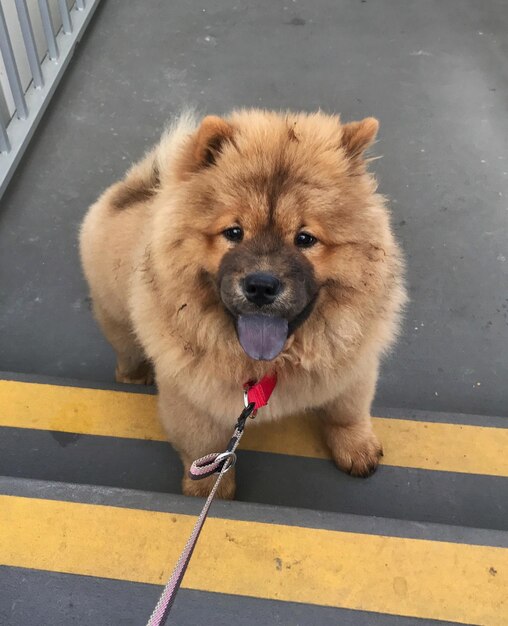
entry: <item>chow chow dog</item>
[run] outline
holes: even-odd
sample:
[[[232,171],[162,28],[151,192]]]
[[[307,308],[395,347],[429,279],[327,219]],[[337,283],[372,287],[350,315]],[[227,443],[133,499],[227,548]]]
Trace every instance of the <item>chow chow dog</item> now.
[[[370,413],[381,357],[395,338],[405,297],[402,254],[392,234],[386,200],[378,192],[365,152],[375,140],[379,123],[373,118],[343,124],[336,115],[239,110],[226,117],[208,116],[199,121],[193,114],[183,114],[165,133],[158,144],[118,182],[106,190],[85,216],[80,235],[82,265],[90,288],[95,317],[117,354],[116,381],[134,383],[158,383],[160,418],[184,465],[183,492],[189,495],[207,496],[214,481],[213,476],[197,483],[187,476],[191,461],[210,452],[223,450],[229,439],[235,418],[243,407],[242,384],[276,372],[279,381],[268,406],[259,413],[257,420],[269,421],[307,410],[315,411],[336,465],[350,475],[366,477],[375,471],[383,450],[372,428]],[[233,498],[236,478],[231,470],[220,485],[219,496]]]

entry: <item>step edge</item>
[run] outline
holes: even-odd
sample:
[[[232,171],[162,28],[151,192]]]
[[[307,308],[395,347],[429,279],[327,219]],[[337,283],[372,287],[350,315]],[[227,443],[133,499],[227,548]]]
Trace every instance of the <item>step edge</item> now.
[[[419,522],[390,518],[358,515],[235,501],[217,501],[213,504],[210,516],[217,518],[336,531],[343,532],[472,545],[508,548],[508,532],[489,529],[447,525],[431,522]],[[181,495],[108,487],[0,476],[0,495],[26,498],[55,500],[78,503],[198,516],[204,501],[200,498],[192,498]]]
[[[412,409],[380,406],[375,404],[372,411],[373,416],[382,418],[435,423],[456,424],[497,428],[508,428],[508,417],[499,416],[457,413],[437,412],[421,409]],[[11,372],[0,370],[0,381],[8,381],[24,383],[32,383],[72,387],[87,389],[139,394],[144,395],[157,395],[157,390],[155,386],[145,386],[120,383],[99,381],[80,380],[71,378],[47,376],[43,375]]]

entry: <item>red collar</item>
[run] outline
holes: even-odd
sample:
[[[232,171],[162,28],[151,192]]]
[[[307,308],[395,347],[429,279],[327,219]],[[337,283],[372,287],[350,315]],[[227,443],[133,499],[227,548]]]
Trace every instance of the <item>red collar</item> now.
[[[250,382],[246,383],[247,397],[248,403],[254,403],[255,405],[254,412],[267,404],[277,382],[277,377],[276,373],[264,376],[261,380],[255,383]]]

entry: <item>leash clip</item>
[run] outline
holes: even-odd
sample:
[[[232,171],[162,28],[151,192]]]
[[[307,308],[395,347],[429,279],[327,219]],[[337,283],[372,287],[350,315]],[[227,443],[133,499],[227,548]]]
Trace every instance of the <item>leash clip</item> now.
[[[249,391],[252,386],[253,385],[247,384],[244,388],[244,403],[245,409],[253,408],[250,406],[253,404],[255,405],[256,404],[249,401]],[[247,416],[251,418],[251,419],[255,418],[257,413],[257,409],[255,408],[253,409],[252,409],[249,415]]]

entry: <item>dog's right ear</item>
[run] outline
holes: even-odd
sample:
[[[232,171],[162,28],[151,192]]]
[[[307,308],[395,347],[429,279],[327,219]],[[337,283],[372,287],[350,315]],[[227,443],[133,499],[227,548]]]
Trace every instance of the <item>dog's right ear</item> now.
[[[205,117],[198,128],[188,139],[184,146],[177,170],[177,177],[184,180],[188,178],[188,176],[208,167],[212,167],[218,159],[227,142],[233,141],[234,129],[232,125],[222,118],[211,115]]]
[[[206,167],[214,164],[220,154],[225,143],[232,140],[233,136],[233,127],[225,120],[216,116],[211,115],[204,118],[197,132],[194,148],[194,156],[197,167]]]
[[[177,171],[178,178],[185,180],[189,175],[194,174],[200,170],[215,165],[226,143],[233,140],[234,128],[229,122],[215,115],[207,115],[203,120],[197,130],[189,137],[188,142],[184,145],[181,159]]]

